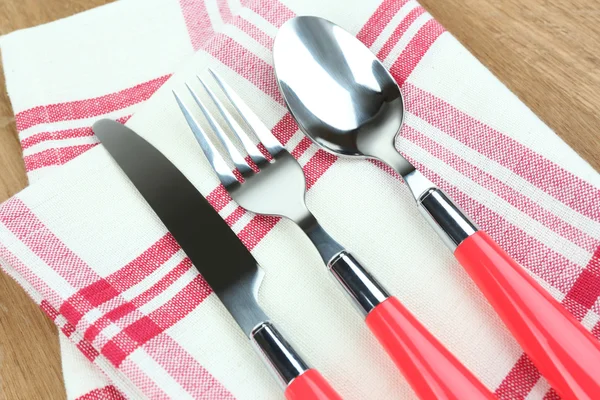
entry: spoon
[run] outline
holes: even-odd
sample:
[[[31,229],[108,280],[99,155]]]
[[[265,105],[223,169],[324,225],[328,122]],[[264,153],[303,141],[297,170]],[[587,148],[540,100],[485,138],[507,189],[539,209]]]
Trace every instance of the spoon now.
[[[394,144],[403,121],[404,109],[402,94],[395,80],[376,57],[360,41],[337,25],[319,17],[297,17],[288,21],[280,28],[274,44],[273,55],[278,84],[289,109],[302,131],[321,147],[337,155],[381,160],[400,174],[410,189],[422,214],[443,240],[477,285],[527,354],[557,392],[565,399],[600,399],[600,343],[563,307],[548,293],[488,235],[482,231],[438,188],[397,151]]]

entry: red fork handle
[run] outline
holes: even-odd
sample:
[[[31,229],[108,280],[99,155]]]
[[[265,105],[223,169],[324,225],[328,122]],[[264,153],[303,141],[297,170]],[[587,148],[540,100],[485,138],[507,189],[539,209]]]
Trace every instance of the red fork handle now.
[[[338,394],[318,371],[314,369],[309,369],[301,375],[293,380],[288,386],[285,391],[285,396],[287,400],[342,400],[341,396]]]
[[[366,324],[387,352],[418,396],[422,399],[447,399],[466,400],[493,399],[494,397],[422,324],[394,297],[390,296],[375,278],[348,252],[342,251],[328,263],[329,270],[360,311],[366,316]]]
[[[400,370],[420,399],[455,399],[459,400],[496,399],[478,379],[464,366],[394,297],[390,297],[374,308],[366,317],[366,322],[368,326]]]
[[[600,399],[600,342],[589,332],[557,301],[548,293],[484,232],[478,231],[464,240],[456,249],[454,254],[483,293],[518,342],[542,374],[563,399],[568,400]]]

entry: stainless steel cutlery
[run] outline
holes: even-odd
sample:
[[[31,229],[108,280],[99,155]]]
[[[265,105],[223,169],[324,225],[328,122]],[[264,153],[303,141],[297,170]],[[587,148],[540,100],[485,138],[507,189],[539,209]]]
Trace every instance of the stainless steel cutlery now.
[[[260,214],[282,216],[295,222],[311,240],[334,277],[366,319],[366,323],[402,371],[416,392],[423,398],[474,399],[493,398],[492,394],[400,304],[396,298],[388,294],[357,260],[328,234],[307,207],[304,200],[306,189],[305,177],[301,166],[279,142],[227,83],[211,70],[212,75],[231,104],[245,123],[246,127],[240,126],[225,106],[203,80],[199,78],[200,82],[232,132],[258,168],[251,167],[225,131],[211,114],[194,89],[188,85],[188,89],[211,129],[226,149],[227,155],[222,155],[191,110],[174,91],[175,98],[192,131],[221,182],[234,200],[245,209]],[[263,143],[269,154],[262,154],[250,138],[249,131]],[[239,180],[231,170],[225,158],[229,159],[235,166],[243,179]]]
[[[414,167],[394,146],[404,118],[404,104],[400,87],[378,59],[357,39],[333,23],[318,17],[295,17],[279,29],[273,51],[278,84],[288,107],[303,132],[321,147],[338,155],[382,160],[401,175],[411,191],[421,213],[458,259],[536,366],[564,399],[600,399],[600,343],[485,233],[478,228],[444,193]],[[311,240],[334,279],[363,316],[368,327],[393,360],[419,397],[423,399],[490,399],[495,398],[395,297],[391,296],[356,258],[326,232],[305,203],[306,179],[302,167],[228,84],[213,71],[209,70],[226,101],[222,101],[202,78],[187,88],[196,105],[190,108],[174,90],[175,99],[186,121],[219,180],[235,202],[245,209],[258,214],[284,217],[294,222]],[[92,128],[111,155],[162,221],[228,310],[278,380],[290,400],[329,400],[341,398],[320,374],[305,363],[269,320],[257,302],[257,292],[263,276],[257,262],[207,201],[168,159],[136,133],[116,122],[103,119]],[[213,116],[193,85],[200,85],[225,122],[226,128]],[[226,151],[221,152],[211,138],[214,134]],[[255,144],[256,138],[264,145],[265,153]],[[200,123],[197,117],[200,113],[207,123]]]
[[[531,277],[484,232],[480,230],[449,198],[396,150],[394,142],[403,122],[404,106],[401,91],[394,79],[377,58],[356,38],[335,24],[318,17],[296,17],[285,23],[278,32],[273,51],[275,68],[280,88],[289,109],[304,133],[324,149],[339,155],[378,159],[386,163],[404,178],[416,201],[418,209],[458,259],[536,366],[564,399],[600,399],[600,343],[565,309]]]
[[[233,317],[283,388],[288,400],[341,400],[339,396],[316,369],[311,369],[278,331],[257,302],[257,294],[263,275],[258,263],[234,233],[207,201],[175,166],[159,151],[130,129],[115,121],[101,119],[92,128],[106,149],[168,229]]]

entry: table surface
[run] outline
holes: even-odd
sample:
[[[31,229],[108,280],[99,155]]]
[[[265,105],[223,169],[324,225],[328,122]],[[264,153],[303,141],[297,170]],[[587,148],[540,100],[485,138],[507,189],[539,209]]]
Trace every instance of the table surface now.
[[[422,4],[484,64],[572,147],[598,170],[600,170],[600,58],[600,3],[596,0],[565,0],[558,2],[543,0],[420,0]],[[65,399],[56,328],[10,277],[0,272],[0,400],[25,399]],[[0,5],[0,34],[44,23],[110,2],[112,0],[1,0]],[[27,182],[13,115],[0,68],[0,203],[26,186]]]

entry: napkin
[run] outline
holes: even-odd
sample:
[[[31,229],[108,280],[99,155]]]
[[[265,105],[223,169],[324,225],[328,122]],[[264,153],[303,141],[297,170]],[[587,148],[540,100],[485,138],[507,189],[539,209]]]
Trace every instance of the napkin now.
[[[258,260],[266,273],[259,295],[260,303],[301,352],[348,399],[412,398],[413,393],[330,278],[313,246],[291,222],[244,212],[223,192],[172,98],[172,88],[184,93],[184,81],[196,85],[195,74],[205,75],[209,66],[225,77],[302,164],[307,176],[308,204],[327,230],[352,252],[488,387],[503,399],[556,398],[458,264],[418,214],[410,194],[398,177],[376,162],[339,159],[317,148],[301,134],[285,109],[274,79],[270,48],[278,27],[293,15],[321,15],[357,35],[386,65],[405,92],[407,116],[396,147],[446,192],[588,328],[599,335],[600,179],[597,173],[544,124],[414,1],[336,2],[288,0],[224,1],[123,1],[55,24],[15,34],[1,40],[8,85],[22,141],[36,136],[25,157],[45,152],[27,166],[35,183],[0,207],[0,263],[53,319],[81,355],[105,377],[86,371],[78,375],[68,366],[83,365],[74,357],[65,362],[65,378],[87,381],[69,397],[106,398],[155,398],[258,399],[281,398],[281,393],[239,329],[165,229],[101,146],[97,146],[88,126],[97,118],[107,115],[125,122],[170,158],[211,202]],[[75,35],[78,28],[90,29],[89,35]]]

